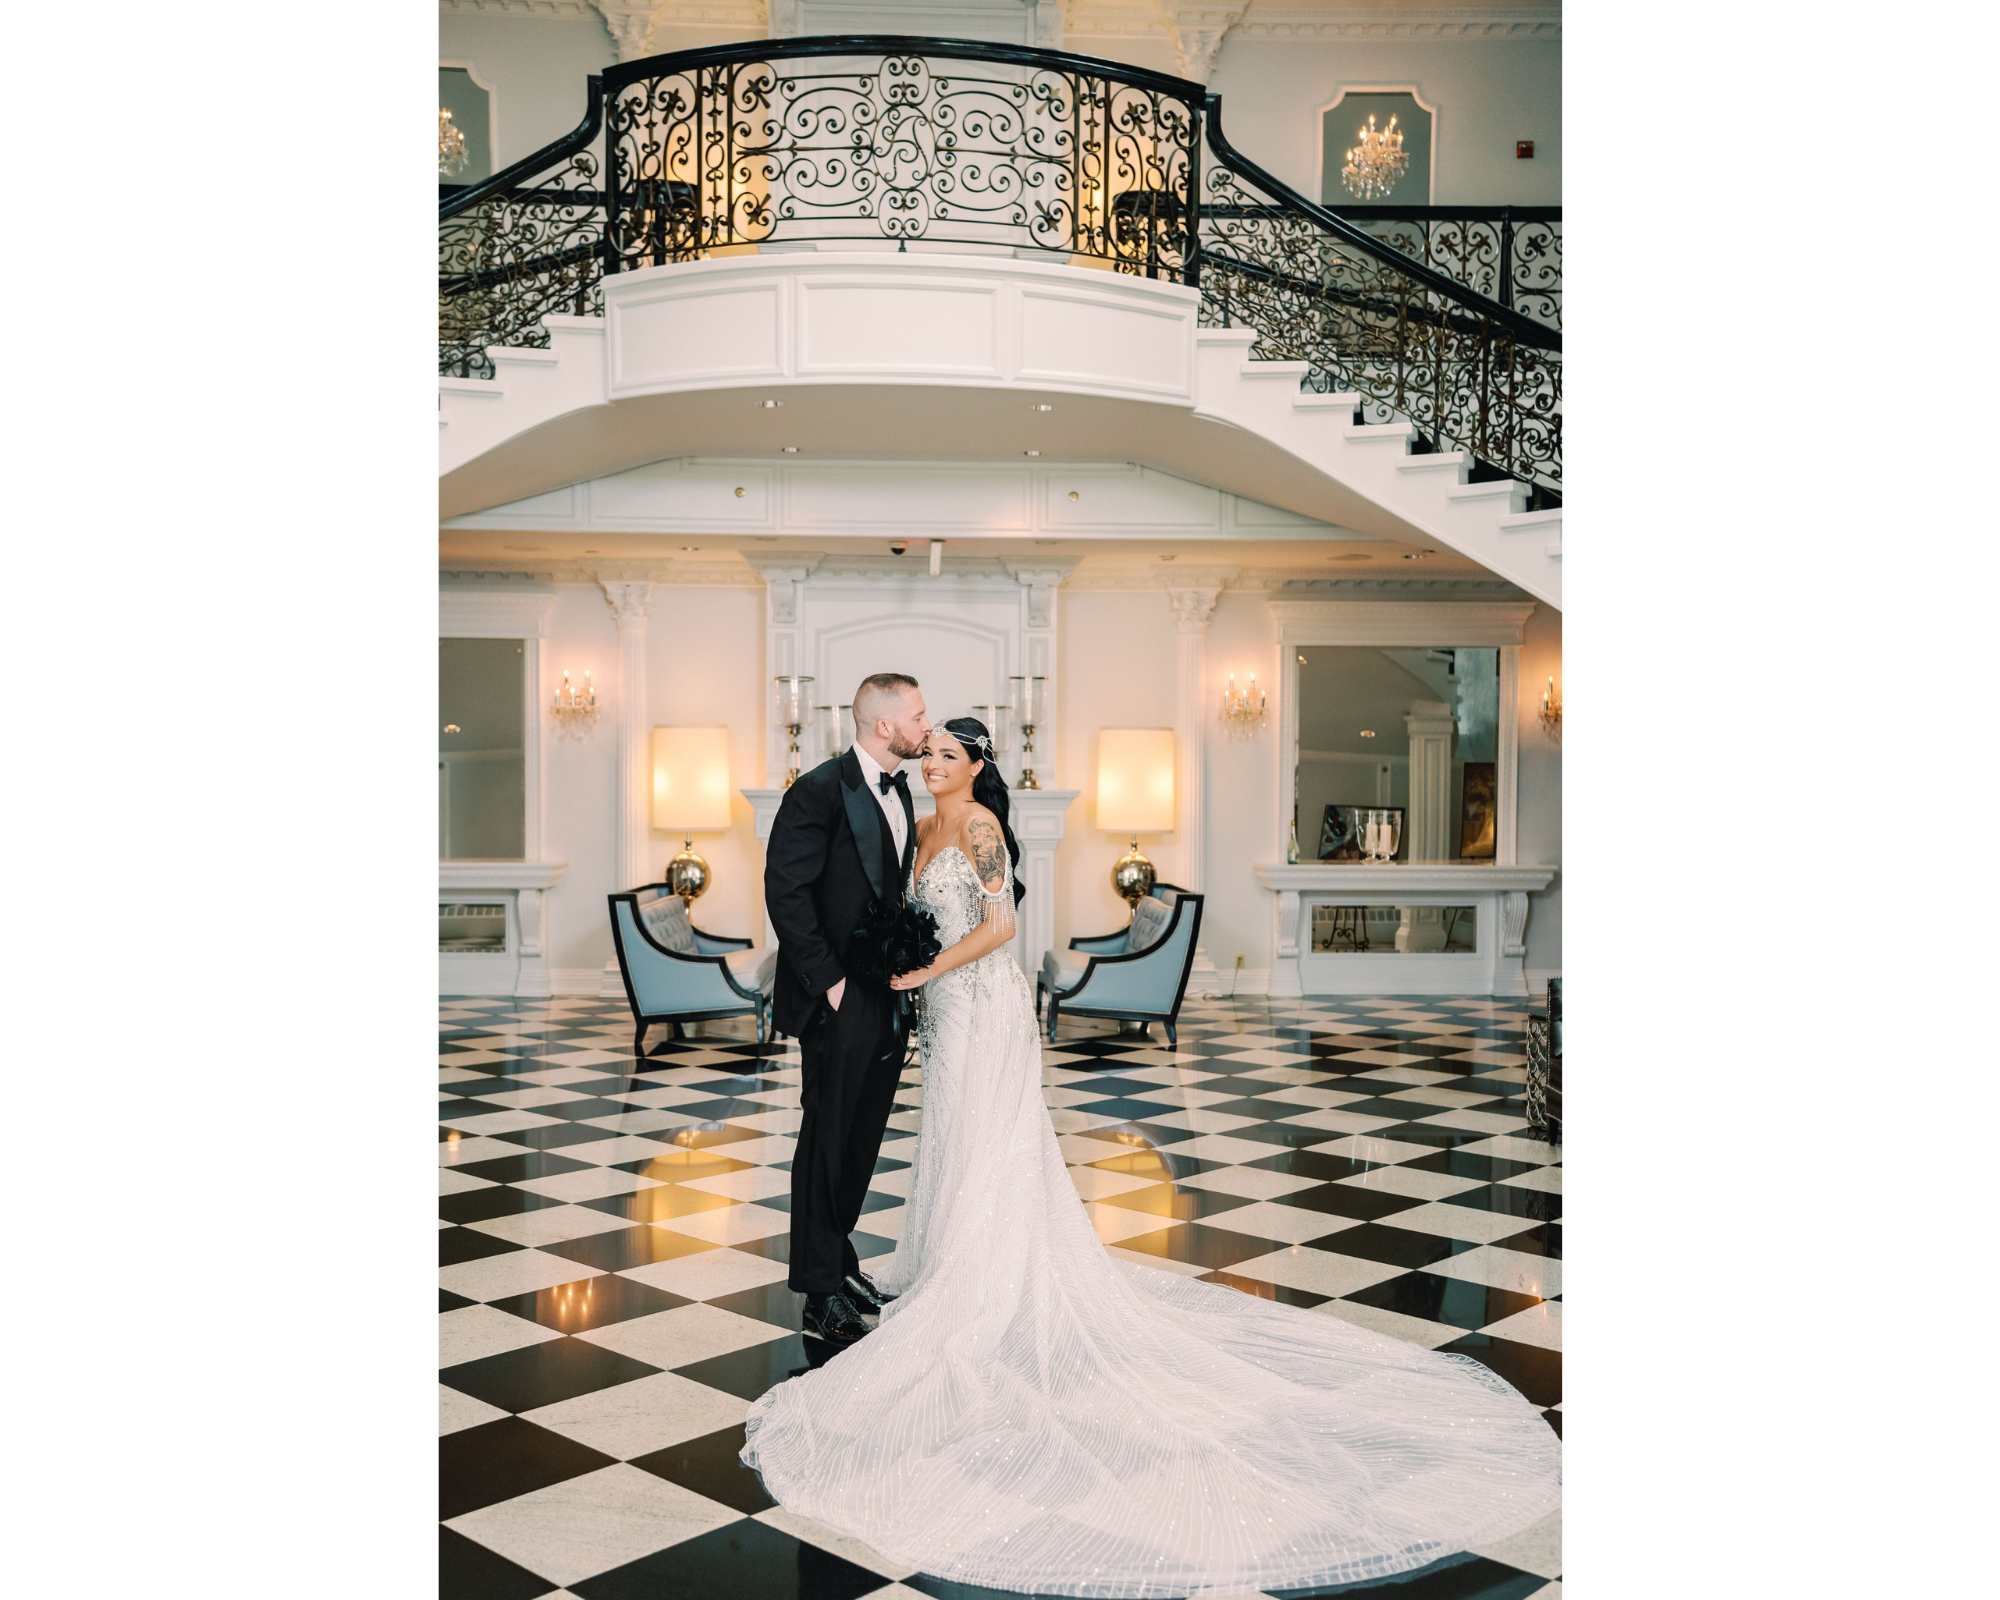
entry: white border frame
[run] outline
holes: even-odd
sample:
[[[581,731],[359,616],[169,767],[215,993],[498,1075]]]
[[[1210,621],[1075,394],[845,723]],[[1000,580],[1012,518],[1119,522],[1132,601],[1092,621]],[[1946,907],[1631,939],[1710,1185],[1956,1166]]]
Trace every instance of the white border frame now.
[[[1380,646],[1403,648],[1499,648],[1499,716],[1496,757],[1497,816],[1495,866],[1512,866],[1517,862],[1519,662],[1525,626],[1537,601],[1271,601],[1269,608],[1277,630],[1277,655],[1270,681],[1278,690],[1279,737],[1275,742],[1275,839],[1286,839],[1296,798],[1294,780],[1298,746],[1298,649],[1311,647]]]
[[[1436,205],[1436,177],[1441,125],[1441,108],[1427,102],[1419,86],[1409,82],[1383,84],[1340,84],[1334,97],[1319,108],[1314,200],[1324,206],[1325,175],[1324,123],[1328,115],[1351,94],[1381,94],[1408,93],[1432,119],[1429,165],[1427,175],[1427,205]]]
[[[440,59],[437,64],[440,69],[464,70],[476,85],[488,95],[488,127],[487,132],[490,167],[489,177],[503,169],[509,163],[502,163],[499,158],[499,140],[498,89],[479,78],[477,65],[473,61]],[[1433,114],[1433,141],[1435,141],[1435,114]]]
[[[541,648],[557,593],[552,588],[494,587],[439,588],[439,638],[511,638],[524,643],[524,861],[545,861],[545,803],[548,742],[542,731],[544,653]]]

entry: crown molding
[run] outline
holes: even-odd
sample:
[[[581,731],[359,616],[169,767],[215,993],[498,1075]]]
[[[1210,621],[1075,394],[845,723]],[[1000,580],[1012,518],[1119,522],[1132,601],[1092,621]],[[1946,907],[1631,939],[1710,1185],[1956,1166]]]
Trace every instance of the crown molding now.
[[[1244,20],[1233,29],[1236,37],[1254,40],[1329,40],[1345,42],[1477,42],[1560,41],[1561,10],[1553,6],[1419,8],[1384,6],[1336,8],[1253,4]]]
[[[586,0],[438,0],[441,16],[514,17],[541,20],[574,21],[597,21],[600,13]]]

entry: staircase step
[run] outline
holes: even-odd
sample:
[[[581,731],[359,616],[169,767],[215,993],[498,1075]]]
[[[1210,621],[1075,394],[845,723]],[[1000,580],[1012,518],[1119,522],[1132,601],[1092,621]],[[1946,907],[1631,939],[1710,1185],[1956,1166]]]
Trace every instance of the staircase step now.
[[[1357,425],[1348,429],[1342,437],[1348,443],[1388,442],[1393,441],[1405,443],[1415,437],[1416,429],[1412,423],[1397,423]]]
[[[1562,523],[1562,507],[1530,512],[1526,512],[1504,515],[1497,519],[1497,525],[1501,532],[1552,532],[1560,534]]]
[[[1414,456],[1396,464],[1396,470],[1400,473],[1415,475],[1424,473],[1447,472],[1455,474],[1461,482],[1469,466],[1469,458],[1464,451],[1448,451]]]
[[[1447,498],[1454,503],[1496,502],[1507,508],[1506,514],[1512,514],[1525,502],[1527,491],[1525,486],[1515,481],[1503,479],[1465,485],[1448,492]]]
[[[1303,410],[1336,410],[1350,413],[1362,403],[1359,393],[1339,393],[1327,394],[1301,393],[1293,402],[1295,408]]]
[[[497,365],[503,362],[516,365],[537,365],[552,366],[560,363],[560,355],[552,349],[492,346],[487,349],[488,358]]]
[[[1195,333],[1198,345],[1225,346],[1235,344],[1247,349],[1253,344],[1258,336],[1256,329],[1236,328],[1198,328]]]
[[[479,379],[442,376],[438,380],[440,393],[497,398],[505,395],[505,386],[496,379]]]
[[[1558,539],[1550,543],[1546,548],[1546,555],[1552,559],[1560,561],[1562,557],[1562,541]]]
[[[1284,379],[1292,381],[1295,385],[1303,380],[1311,371],[1311,364],[1303,361],[1266,361],[1252,360],[1243,362],[1239,370],[1245,378],[1266,379]]]

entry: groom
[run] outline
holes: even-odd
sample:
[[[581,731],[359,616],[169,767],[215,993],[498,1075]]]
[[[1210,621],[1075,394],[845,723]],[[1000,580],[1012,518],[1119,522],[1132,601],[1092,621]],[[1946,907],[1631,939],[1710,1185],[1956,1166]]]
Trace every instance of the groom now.
[[[915,817],[902,761],[919,755],[930,728],[917,681],[902,673],[881,673],[866,678],[854,694],[855,740],[849,751],[800,776],[784,794],[766,850],[766,906],[779,941],[773,1010],[776,1029],[799,1038],[803,1060],[802,1122],[793,1159],[789,1287],[806,1295],[804,1330],[838,1347],[864,1336],[886,1299],[862,1271],[849,1235],[856,1227],[900,1079],[908,1026],[896,1024],[887,986],[848,979],[844,967],[847,943],[871,899],[899,906],[915,847]]]

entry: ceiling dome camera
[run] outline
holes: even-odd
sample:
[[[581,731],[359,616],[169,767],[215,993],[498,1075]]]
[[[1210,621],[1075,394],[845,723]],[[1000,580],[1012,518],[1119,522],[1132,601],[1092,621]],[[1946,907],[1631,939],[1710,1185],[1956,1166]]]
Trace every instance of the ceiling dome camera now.
[[[908,547],[906,541],[890,541],[889,548],[892,554],[899,556],[903,555]]]

